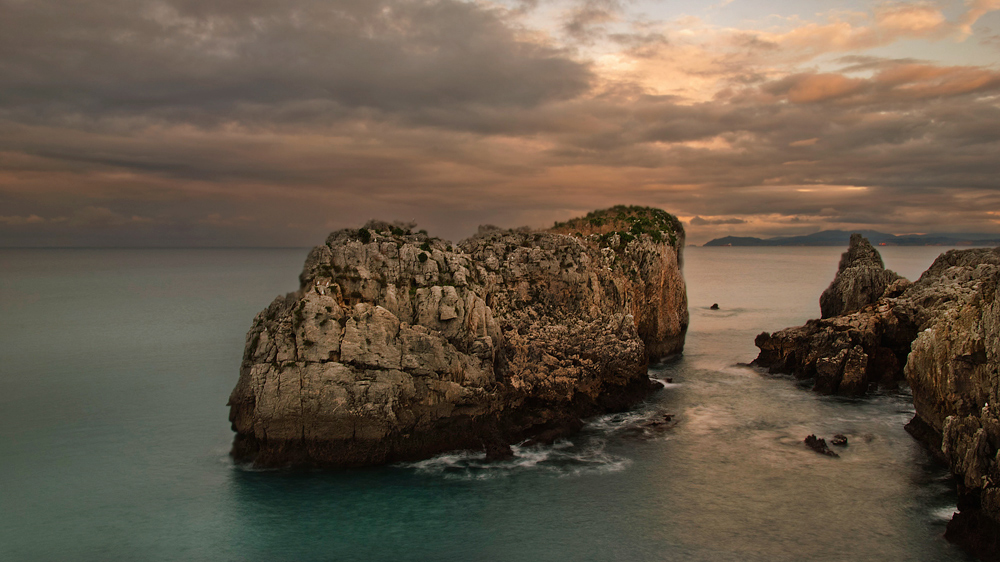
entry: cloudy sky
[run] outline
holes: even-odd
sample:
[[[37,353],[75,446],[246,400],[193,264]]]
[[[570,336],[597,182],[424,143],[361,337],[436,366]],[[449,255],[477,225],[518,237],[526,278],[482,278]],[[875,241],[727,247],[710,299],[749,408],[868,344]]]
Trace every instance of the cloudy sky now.
[[[1000,0],[897,2],[850,0],[481,0],[0,0],[0,246],[73,245],[313,245],[331,229],[360,225],[370,217],[416,221],[435,235],[460,240],[482,223],[541,226],[618,203],[659,206],[682,217],[694,244],[719,236],[801,234],[832,228],[912,232],[1000,232]]]

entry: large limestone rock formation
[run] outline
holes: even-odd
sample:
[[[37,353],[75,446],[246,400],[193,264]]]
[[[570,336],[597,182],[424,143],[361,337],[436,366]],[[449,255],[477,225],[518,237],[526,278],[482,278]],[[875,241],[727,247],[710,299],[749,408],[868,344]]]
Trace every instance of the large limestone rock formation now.
[[[1000,555],[1000,330],[1000,248],[990,249],[953,250],[941,255],[916,283],[892,280],[879,298],[855,311],[825,319],[811,321],[804,326],[758,336],[756,342],[762,351],[754,363],[775,372],[793,373],[800,377],[815,377],[817,391],[859,395],[876,383],[889,383],[904,376],[911,389],[916,415],[906,428],[952,469],[959,482],[961,512],[949,524],[947,536],[983,559],[996,560]],[[854,284],[859,294],[843,296],[842,302],[863,302],[871,299],[870,283]],[[866,278],[879,278],[873,270]],[[852,236],[852,251],[857,244]]]
[[[906,379],[912,389],[916,416],[908,426],[912,433],[941,455],[959,480],[960,512],[949,524],[947,536],[983,559],[1000,561],[1000,402],[1000,295],[996,289],[1000,280],[1000,252],[1000,248],[951,251],[941,255],[907,294],[921,328],[905,366]]]
[[[337,231],[308,255],[297,292],[279,297],[255,318],[248,335],[240,379],[230,398],[234,458],[261,466],[359,466],[422,458],[451,449],[471,448],[502,456],[509,445],[533,433],[557,434],[580,427],[580,417],[630,406],[657,386],[646,376],[647,361],[681,351],[688,320],[686,291],[680,268],[685,233],[678,220],[661,210],[618,206],[544,231],[481,228],[477,235],[456,245],[411,230],[412,226],[372,221],[362,229]]]

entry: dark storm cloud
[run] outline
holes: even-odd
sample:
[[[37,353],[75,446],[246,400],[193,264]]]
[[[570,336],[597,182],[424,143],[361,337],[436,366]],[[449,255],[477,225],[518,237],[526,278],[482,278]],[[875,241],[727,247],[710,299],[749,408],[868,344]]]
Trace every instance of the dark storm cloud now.
[[[497,107],[528,107],[548,101],[573,97],[585,90],[590,79],[589,70],[552,47],[520,39],[499,12],[456,1],[327,1],[295,0],[283,2],[97,0],[76,2],[4,0],[0,29],[0,108],[15,118],[53,119],[78,114],[83,118],[111,114],[137,114],[169,120],[213,121],[231,119],[253,122],[298,112],[301,118],[366,108],[395,112],[482,104]]]

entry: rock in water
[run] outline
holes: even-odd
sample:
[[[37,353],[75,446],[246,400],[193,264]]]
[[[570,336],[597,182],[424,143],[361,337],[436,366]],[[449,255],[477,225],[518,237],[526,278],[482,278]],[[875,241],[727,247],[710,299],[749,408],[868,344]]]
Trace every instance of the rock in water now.
[[[790,373],[800,379],[814,379],[814,389],[820,393],[860,396],[877,386],[893,389],[904,377],[903,369],[910,346],[918,331],[909,306],[897,298],[910,286],[909,281],[885,269],[880,254],[861,236],[856,234],[851,236],[851,247],[843,254],[836,278],[820,299],[825,318],[808,321],[804,326],[789,328],[771,334],[764,332],[757,336],[754,343],[762,350],[752,364],[776,373]],[[850,311],[830,317],[825,316],[834,308]]]
[[[835,278],[831,284],[820,296],[821,318],[828,318],[854,312],[876,302],[893,282],[901,278],[898,274],[886,269],[880,255],[861,234],[855,233],[851,235],[848,251],[843,254]]]
[[[817,438],[817,435],[812,434],[803,439],[806,446],[818,453],[828,456],[835,457],[840,457],[837,453],[831,450],[823,438]]]
[[[823,297],[845,304],[843,313],[771,334],[761,333],[755,341],[761,351],[754,364],[776,372],[792,373],[801,378],[815,377],[817,391],[859,395],[877,383],[888,384],[904,375],[912,391],[916,415],[906,429],[948,465],[959,481],[960,513],[949,525],[947,536],[982,559],[997,559],[995,545],[1000,544],[1000,416],[996,410],[1000,399],[1000,249],[951,250],[941,255],[914,284],[896,277],[873,303],[868,301],[878,292],[876,278],[881,259],[870,245],[858,243],[852,235],[852,249],[843,256],[838,279],[860,262],[870,273],[854,275],[855,281],[831,285]],[[852,312],[854,305],[868,302]]]
[[[659,386],[647,377],[648,361],[682,351],[688,320],[686,290],[680,270],[685,233],[678,219],[661,210],[636,207],[615,207],[542,231],[481,228],[478,234],[456,245],[412,231],[413,226],[372,221],[359,230],[340,230],[310,252],[300,278],[300,290],[278,298],[255,318],[248,335],[239,381],[230,398],[230,419],[236,435],[232,453],[236,460],[262,466],[361,466],[424,458],[453,449],[486,449],[491,459],[507,457],[508,445],[533,434],[578,428],[580,417],[628,407]]]

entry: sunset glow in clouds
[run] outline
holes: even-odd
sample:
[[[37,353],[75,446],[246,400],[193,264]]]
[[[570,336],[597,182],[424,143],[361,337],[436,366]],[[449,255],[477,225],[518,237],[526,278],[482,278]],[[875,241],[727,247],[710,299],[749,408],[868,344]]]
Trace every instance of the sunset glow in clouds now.
[[[417,221],[432,234],[455,240],[471,234],[479,223],[543,226],[616,203],[659,206],[682,217],[695,244],[718,236],[802,234],[830,228],[914,232],[1000,232],[1000,0],[937,2],[784,1],[720,0],[716,3],[591,0],[482,2],[337,0],[0,0],[0,245],[312,245],[332,229],[359,225],[371,217]]]

